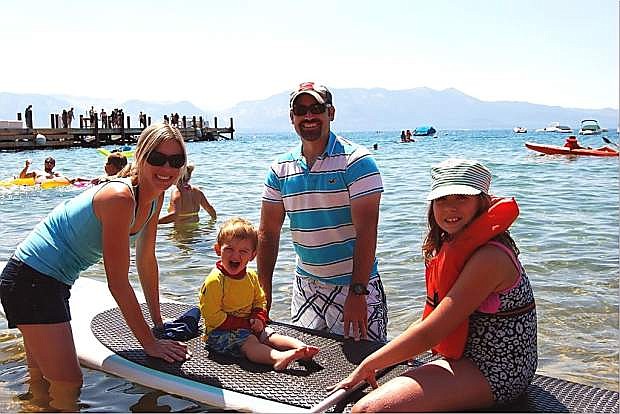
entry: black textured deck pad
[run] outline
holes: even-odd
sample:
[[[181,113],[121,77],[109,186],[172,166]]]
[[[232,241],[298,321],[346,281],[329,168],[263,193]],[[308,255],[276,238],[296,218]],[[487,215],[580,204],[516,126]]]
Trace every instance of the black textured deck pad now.
[[[107,347],[122,357],[141,365],[225,389],[237,392],[304,408],[310,408],[325,399],[328,394],[326,388],[348,375],[364,357],[381,347],[380,343],[365,341],[355,342],[351,340],[343,340],[336,336],[279,323],[269,325],[279,333],[296,337],[306,343],[320,348],[319,354],[309,363],[301,361],[292,363],[287,370],[275,372],[270,366],[252,363],[246,359],[229,357],[216,353],[209,352],[200,338],[195,338],[187,342],[193,356],[187,361],[176,363],[167,363],[162,360],[147,356],[129,329],[119,309],[115,308],[99,314],[91,321],[91,328],[95,336]],[[188,305],[172,303],[161,303],[161,309],[163,318],[176,318],[189,309]],[[141,307],[146,320],[151,321],[146,305],[142,303]]]
[[[268,366],[252,363],[247,360],[228,357],[207,350],[199,337],[186,342],[193,356],[190,360],[180,363],[168,364],[161,360],[147,356],[129,329],[119,309],[115,308],[97,315],[90,324],[95,336],[107,347],[124,358],[141,365],[225,389],[304,408],[311,408],[327,397],[326,387],[347,376],[363,358],[383,345],[375,342],[345,340],[337,336],[280,323],[274,323],[270,325],[280,333],[296,337],[308,344],[318,346],[321,350],[311,363],[295,362],[285,371],[275,372]],[[490,412],[576,412],[619,413],[619,393],[546,376],[536,375],[527,392],[512,404],[493,407]],[[161,303],[163,318],[176,318],[189,309],[189,305],[173,303]],[[336,411],[350,411],[352,403],[371,390],[367,388],[356,392],[332,409]],[[401,374],[411,367],[399,364],[378,381],[382,383]],[[414,360],[413,367],[435,358],[428,353]],[[146,304],[141,304],[145,320],[150,321]]]

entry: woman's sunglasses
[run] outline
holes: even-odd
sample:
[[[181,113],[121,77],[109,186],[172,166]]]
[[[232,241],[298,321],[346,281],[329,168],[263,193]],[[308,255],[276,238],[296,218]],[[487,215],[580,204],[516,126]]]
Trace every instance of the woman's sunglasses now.
[[[302,116],[306,115],[309,110],[313,114],[317,115],[325,112],[327,108],[331,106],[330,104],[325,104],[317,103],[309,106],[299,105],[294,105],[292,109],[293,114],[297,116]]]
[[[167,155],[155,150],[153,150],[149,155],[146,160],[150,165],[155,166],[163,166],[168,162],[169,166],[173,168],[180,168],[186,163],[186,159],[184,154],[177,154]]]

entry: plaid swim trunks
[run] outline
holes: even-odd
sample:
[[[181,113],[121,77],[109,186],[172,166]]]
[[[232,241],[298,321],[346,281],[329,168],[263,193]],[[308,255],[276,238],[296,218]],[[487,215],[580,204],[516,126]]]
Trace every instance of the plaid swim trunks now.
[[[293,324],[313,329],[323,330],[340,335],[344,335],[343,311],[349,287],[329,284],[317,280],[296,275],[294,283],[291,305],[291,316]],[[369,295],[367,297],[368,339],[375,341],[387,341],[387,330],[388,318],[386,298],[381,280],[378,276],[371,279],[368,284]]]
[[[246,329],[228,330],[219,330],[218,329],[211,331],[208,335],[208,345],[211,350],[220,353],[239,357],[243,356],[241,351],[241,347],[245,342],[249,336],[254,334],[250,330]]]

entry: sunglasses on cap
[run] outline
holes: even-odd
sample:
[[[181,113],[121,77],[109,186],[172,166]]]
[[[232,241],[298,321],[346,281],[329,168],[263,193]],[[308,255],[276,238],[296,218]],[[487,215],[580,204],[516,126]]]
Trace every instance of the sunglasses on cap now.
[[[168,161],[169,166],[173,168],[180,168],[186,163],[186,159],[184,154],[177,154],[167,155],[155,150],[153,150],[148,156],[146,160],[150,165],[159,167],[165,165]]]
[[[299,105],[294,105],[292,109],[293,114],[297,116],[304,116],[309,112],[316,115],[321,114],[325,112],[327,108],[331,106],[330,104],[315,103],[309,106]]]

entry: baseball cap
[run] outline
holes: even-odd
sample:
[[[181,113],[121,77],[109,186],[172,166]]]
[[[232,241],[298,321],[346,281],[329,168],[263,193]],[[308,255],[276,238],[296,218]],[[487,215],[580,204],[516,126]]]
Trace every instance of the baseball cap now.
[[[431,201],[444,196],[453,195],[476,195],[481,193],[488,194],[491,181],[491,171],[477,161],[456,158],[452,158],[441,162],[431,167],[431,190],[426,199]]]
[[[290,95],[290,100],[289,102],[291,109],[296,98],[302,94],[308,94],[312,96],[316,99],[318,103],[325,104],[332,104],[332,95],[330,91],[323,85],[316,84],[315,82],[302,82],[297,88],[292,91]]]

